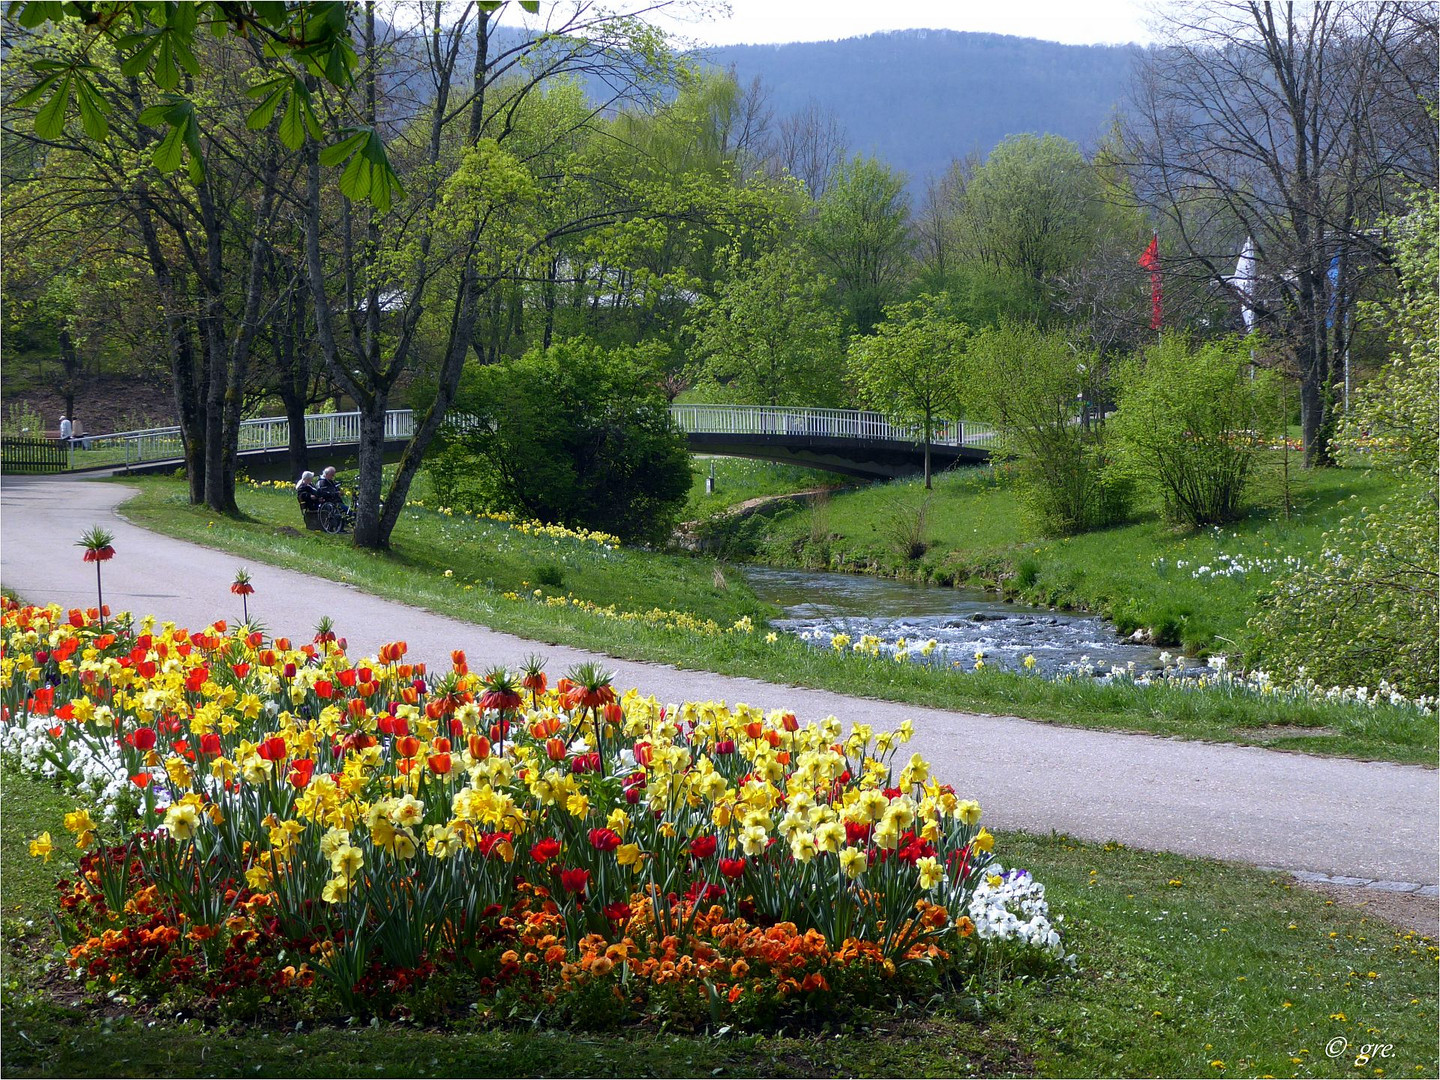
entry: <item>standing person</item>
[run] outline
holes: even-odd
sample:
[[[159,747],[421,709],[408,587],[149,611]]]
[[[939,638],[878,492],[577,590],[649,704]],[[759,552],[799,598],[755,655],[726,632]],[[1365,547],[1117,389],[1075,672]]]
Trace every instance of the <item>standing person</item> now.
[[[72,421],[62,414],[59,423],[59,435],[60,441],[68,447],[72,438],[73,428]]]

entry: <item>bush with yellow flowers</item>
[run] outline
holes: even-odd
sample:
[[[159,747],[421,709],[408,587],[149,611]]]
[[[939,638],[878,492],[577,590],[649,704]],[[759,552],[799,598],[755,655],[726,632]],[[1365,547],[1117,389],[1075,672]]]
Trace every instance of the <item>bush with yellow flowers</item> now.
[[[664,705],[633,690],[618,696],[607,673],[585,664],[552,685],[538,659],[519,671],[473,671],[460,651],[443,673],[407,660],[404,641],[355,660],[327,622],[304,644],[217,622],[197,632],[121,615],[102,628],[95,614],[5,603],[0,651],[0,750],[27,767],[66,779],[88,800],[65,820],[73,842],[43,834],[31,843],[37,858],[72,851],[77,863],[58,883],[60,923],[77,978],[145,996],[187,995],[231,1012],[268,1005],[304,1015],[445,1014],[460,1008],[601,1022],[661,1010],[678,1022],[768,1018],[867,998],[879,982],[898,990],[1056,960],[1063,949],[1038,881],[998,865],[979,807],[939,781],[919,754],[904,754],[910,725],[891,733],[715,702]]]

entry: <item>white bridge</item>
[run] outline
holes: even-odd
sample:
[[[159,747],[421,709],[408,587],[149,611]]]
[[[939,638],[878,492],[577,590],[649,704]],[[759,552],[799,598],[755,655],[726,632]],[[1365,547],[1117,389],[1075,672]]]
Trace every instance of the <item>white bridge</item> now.
[[[672,416],[695,452],[788,462],[863,477],[896,477],[920,471],[924,460],[924,433],[920,426],[895,424],[878,411],[763,406],[687,404],[671,406]],[[959,464],[977,464],[988,460],[997,435],[991,427],[944,418],[933,423],[930,441],[932,467],[937,469]]]
[[[923,457],[923,434],[918,427],[893,423],[881,413],[858,410],[703,404],[671,405],[671,416],[695,452],[790,462],[860,476],[896,476],[919,470]],[[68,454],[70,470],[107,467],[156,469],[184,464],[184,448],[180,427],[172,426],[84,437],[73,441]],[[991,427],[948,419],[935,422],[931,437],[932,459],[936,467],[985,461],[996,437]],[[308,447],[346,455],[359,449],[360,414],[356,411],[306,415],[305,436]],[[290,447],[290,423],[287,417],[265,417],[241,422],[238,451],[246,459],[283,460]],[[414,433],[413,411],[406,409],[386,413],[385,440],[392,448],[407,441]]]

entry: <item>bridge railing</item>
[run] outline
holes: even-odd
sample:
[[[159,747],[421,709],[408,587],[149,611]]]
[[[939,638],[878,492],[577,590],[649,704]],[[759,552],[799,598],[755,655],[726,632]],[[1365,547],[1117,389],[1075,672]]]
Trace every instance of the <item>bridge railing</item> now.
[[[86,437],[76,440],[70,454],[70,469],[79,469],[110,464],[133,465],[184,458],[184,446],[180,427],[172,426]],[[311,447],[359,443],[360,412],[307,415],[305,420],[306,440]],[[290,424],[287,417],[268,417],[241,421],[237,449],[242,453],[286,448],[289,444]],[[409,439],[413,432],[413,411],[408,409],[387,411],[385,422],[385,440]]]
[[[861,410],[698,404],[684,404],[671,406],[672,416],[679,428],[687,433],[845,438],[870,441],[924,442],[921,426],[894,424],[881,413]],[[988,426],[955,420],[941,420],[932,432],[932,445],[949,446],[990,447],[996,438],[996,432]]]

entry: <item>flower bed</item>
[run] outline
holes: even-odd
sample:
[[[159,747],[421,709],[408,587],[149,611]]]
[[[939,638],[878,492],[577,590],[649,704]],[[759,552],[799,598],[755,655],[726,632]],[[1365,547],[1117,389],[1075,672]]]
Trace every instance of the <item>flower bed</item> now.
[[[839,1007],[885,988],[933,991],[938,981],[1021,964],[1051,965],[1062,949],[1039,882],[998,864],[978,806],[939,782],[919,755],[902,753],[910,730],[882,733],[712,702],[666,706],[632,691],[618,698],[605,673],[583,666],[551,687],[538,661],[519,673],[473,673],[460,652],[444,674],[407,661],[403,641],[354,661],[327,626],[305,645],[218,623],[199,632],[57,609],[5,603],[0,661],[0,747],[27,768],[65,778],[89,803],[66,818],[79,866],[60,882],[60,923],[77,977],[132,992],[324,1014],[479,1011],[606,1021],[648,1011],[695,1024]],[[44,833],[30,847],[47,860],[72,844]]]

